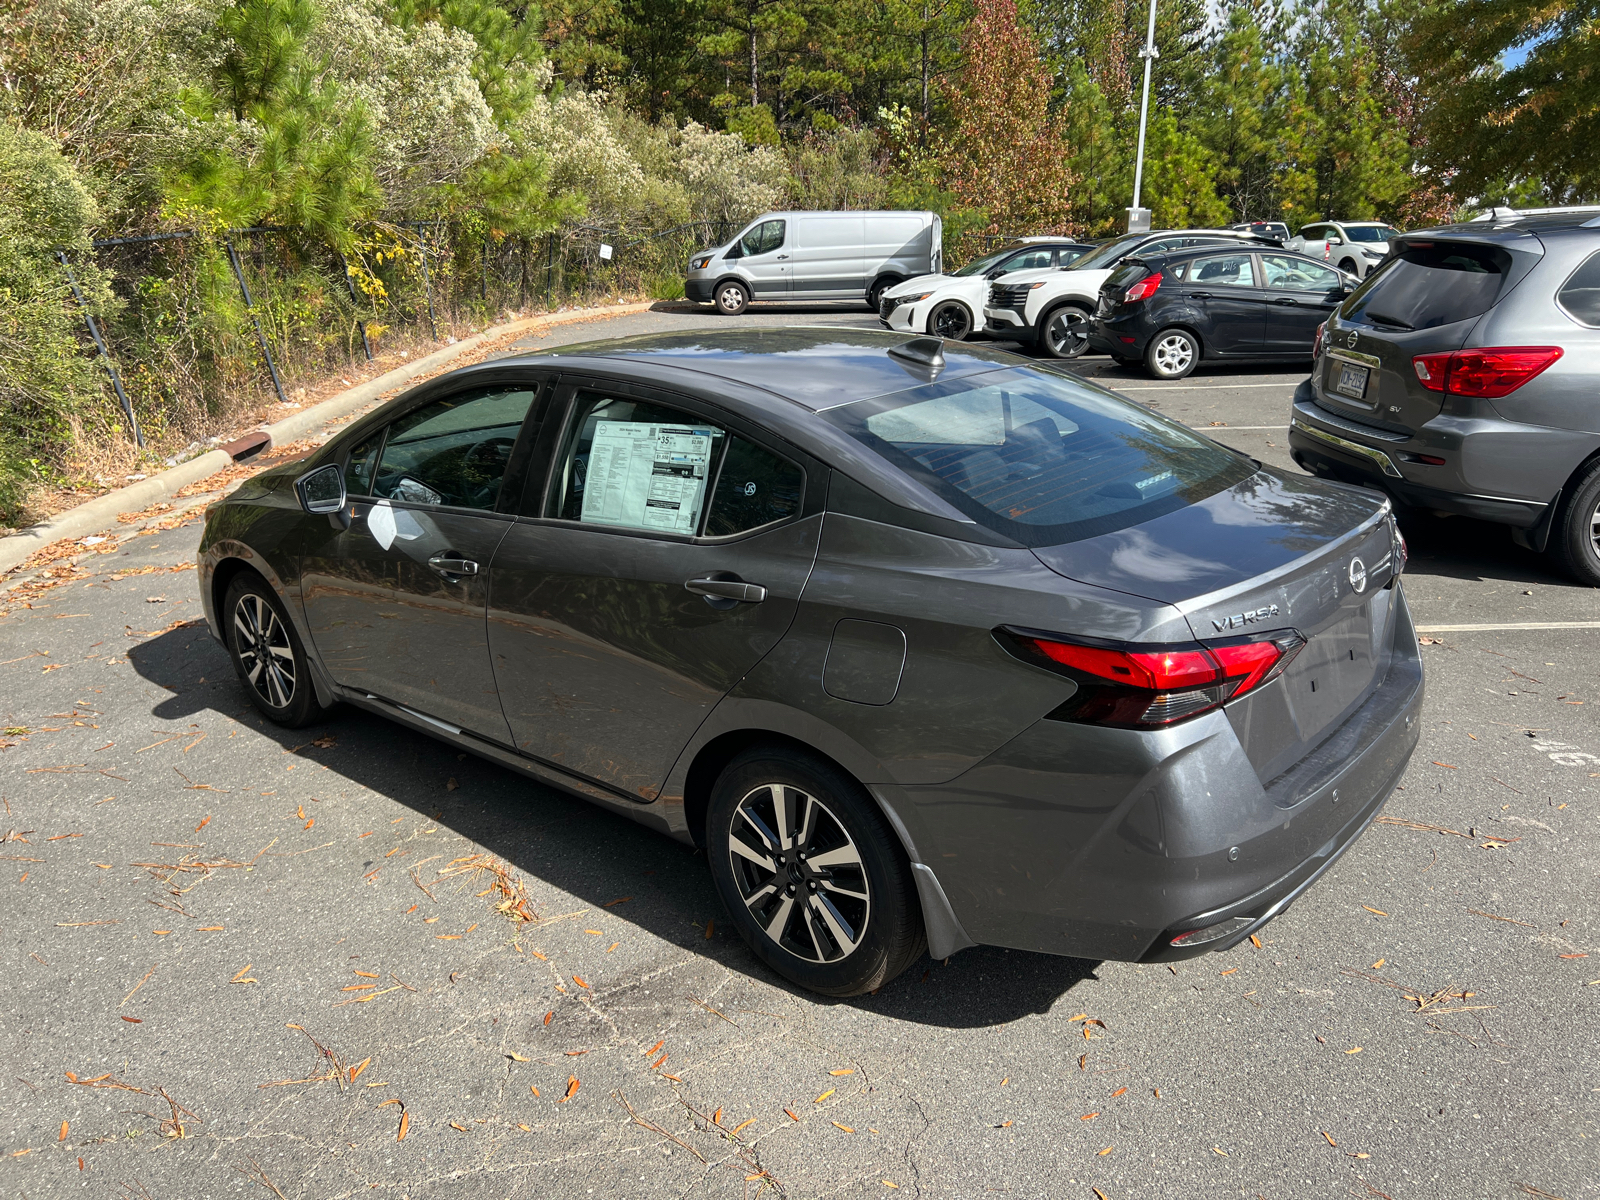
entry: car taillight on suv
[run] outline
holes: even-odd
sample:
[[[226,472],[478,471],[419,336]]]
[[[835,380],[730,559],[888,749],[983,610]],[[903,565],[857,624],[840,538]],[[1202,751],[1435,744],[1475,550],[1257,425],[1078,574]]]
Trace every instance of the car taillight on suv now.
[[[1134,729],[1159,729],[1214,709],[1279,677],[1307,643],[1293,629],[1220,643],[1168,647],[1092,645],[1007,630],[1009,646],[1027,660],[1075,680],[1080,691],[1052,714],[1053,719]]]
[[[1428,390],[1469,397],[1490,399],[1504,397],[1534,378],[1562,357],[1561,347],[1502,347],[1471,349],[1415,356],[1413,366],[1417,378]]]
[[[1163,276],[1159,271],[1144,277],[1128,288],[1123,297],[1123,303],[1134,303],[1148,299],[1156,293],[1163,281]]]

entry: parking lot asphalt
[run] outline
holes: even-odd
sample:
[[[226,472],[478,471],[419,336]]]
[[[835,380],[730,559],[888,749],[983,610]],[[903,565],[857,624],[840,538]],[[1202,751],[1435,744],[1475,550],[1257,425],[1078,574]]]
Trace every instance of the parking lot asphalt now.
[[[1600,604],[1492,527],[1461,520],[1414,522],[1405,587],[1423,636],[1428,690],[1421,746],[1384,816],[1260,941],[1166,968],[977,949],[918,964],[874,995],[832,1002],[798,991],[768,972],[725,926],[701,855],[609,814],[365,714],[341,708],[307,731],[282,731],[257,719],[199,618],[194,563],[199,509],[132,526],[86,552],[79,577],[49,591],[0,595],[0,959],[6,1068],[0,1081],[0,1195],[16,1196],[756,1197],[1390,1197],[1600,1196],[1600,691]],[[1292,368],[1208,368],[1173,386],[1089,357],[1072,368],[1284,470]],[[741,323],[878,325],[860,308],[755,311],[737,320],[667,304],[605,325],[608,334]],[[590,340],[589,327],[552,331],[531,346]]]

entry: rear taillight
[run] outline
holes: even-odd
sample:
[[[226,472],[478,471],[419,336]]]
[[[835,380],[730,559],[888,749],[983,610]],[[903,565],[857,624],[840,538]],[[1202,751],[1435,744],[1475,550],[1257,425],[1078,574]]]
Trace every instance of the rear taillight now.
[[[1560,347],[1504,347],[1471,349],[1417,356],[1413,359],[1414,372],[1425,388],[1450,394],[1480,398],[1499,398],[1508,395],[1538,375],[1562,357],[1563,351]]]
[[[1313,344],[1313,359],[1314,361],[1319,357],[1322,350],[1323,343],[1326,327],[1326,321],[1318,326],[1315,332]]]
[[[1306,643],[1298,633],[1288,630],[1222,643],[1156,647],[1140,646],[1094,645],[1021,631],[1003,631],[1003,643],[1024,659],[1072,678],[1079,684],[1079,692],[1050,716],[1056,719],[1134,729],[1160,728],[1199,715],[1278,678]]]
[[[1146,300],[1156,293],[1163,280],[1162,274],[1158,272],[1147,276],[1136,283],[1125,292],[1123,299],[1124,304]]]

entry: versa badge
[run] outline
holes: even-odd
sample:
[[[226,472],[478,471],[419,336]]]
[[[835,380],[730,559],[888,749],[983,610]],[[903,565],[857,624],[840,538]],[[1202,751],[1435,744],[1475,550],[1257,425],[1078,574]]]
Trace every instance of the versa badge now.
[[[1280,609],[1277,604],[1270,604],[1254,610],[1250,610],[1224,618],[1211,620],[1214,628],[1219,632],[1266,620],[1279,615]]]

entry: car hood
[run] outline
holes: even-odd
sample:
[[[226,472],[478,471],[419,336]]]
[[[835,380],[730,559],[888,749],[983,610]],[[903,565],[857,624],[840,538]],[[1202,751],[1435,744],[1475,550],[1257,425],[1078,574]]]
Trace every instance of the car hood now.
[[[1363,543],[1389,503],[1378,493],[1262,470],[1239,483],[1202,500],[1139,525],[1079,541],[1033,550],[1051,570],[1071,579],[1178,606],[1194,621],[1195,616],[1218,605],[1227,609],[1235,600],[1252,610],[1276,601],[1289,619],[1308,602],[1291,584],[1305,574],[1304,564],[1318,562],[1347,544]],[[1378,555],[1362,547],[1372,586],[1380,586],[1389,578]],[[1339,572],[1349,573],[1348,563],[1341,560],[1329,580],[1315,582],[1339,592]]]
[[[953,276],[935,273],[918,276],[900,283],[886,290],[884,294],[891,298],[928,291],[939,286],[952,282]]]

